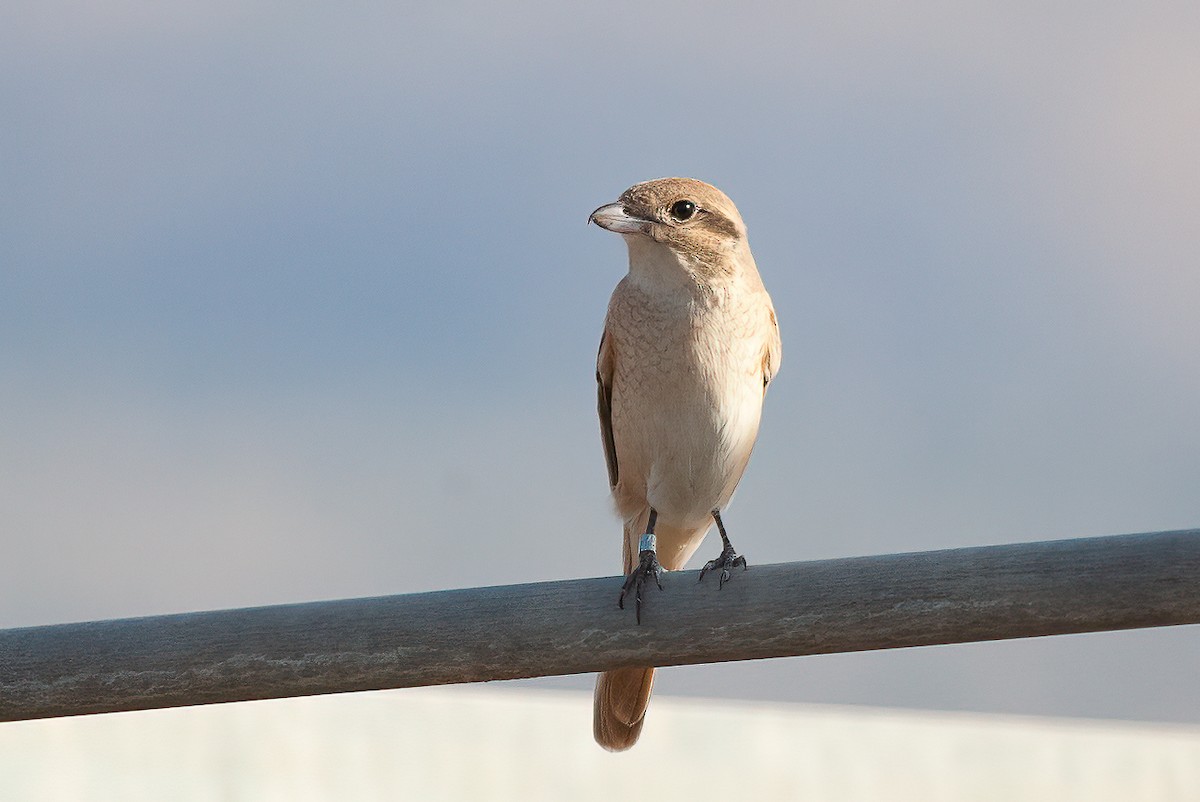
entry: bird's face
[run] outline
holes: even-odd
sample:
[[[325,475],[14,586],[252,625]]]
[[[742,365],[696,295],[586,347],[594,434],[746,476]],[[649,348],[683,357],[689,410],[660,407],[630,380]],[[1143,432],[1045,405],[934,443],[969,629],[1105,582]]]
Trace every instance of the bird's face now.
[[[604,229],[622,234],[633,248],[645,241],[656,243],[669,249],[683,262],[701,269],[716,269],[746,244],[745,225],[732,201],[719,190],[709,184],[690,178],[664,178],[637,184],[625,191],[618,201],[596,209],[588,219]]]

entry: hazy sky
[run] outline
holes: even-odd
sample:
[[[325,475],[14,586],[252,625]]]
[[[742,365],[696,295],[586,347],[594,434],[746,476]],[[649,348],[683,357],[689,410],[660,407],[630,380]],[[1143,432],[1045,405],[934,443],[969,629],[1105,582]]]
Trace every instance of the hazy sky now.
[[[851,4],[561,3],[314,6],[257,2],[16,2],[0,13],[0,609],[7,626],[618,573],[620,529],[610,512],[594,409],[593,361],[608,294],[626,267],[621,239],[584,224],[589,212],[640,179],[687,174],[716,183],[737,201],[781,323],[785,351],[754,460],[725,521],[752,563],[1200,526],[1200,11],[1194,4]],[[1200,628],[1190,628],[665,670],[659,692],[1200,721]],[[543,681],[582,688],[590,677]]]

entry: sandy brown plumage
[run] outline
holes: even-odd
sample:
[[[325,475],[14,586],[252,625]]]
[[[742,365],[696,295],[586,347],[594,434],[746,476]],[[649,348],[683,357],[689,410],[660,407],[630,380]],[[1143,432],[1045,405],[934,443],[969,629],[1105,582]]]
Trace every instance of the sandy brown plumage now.
[[[598,410],[613,499],[624,524],[623,563],[627,575],[637,567],[639,537],[645,531],[652,507],[656,514],[657,561],[667,570],[681,569],[703,540],[716,512],[727,504],[745,468],[756,438],[764,393],[779,366],[781,350],[774,309],[760,279],[746,237],[746,229],[735,206],[719,189],[694,179],[670,178],[636,184],[615,203],[596,209],[590,220],[625,237],[629,252],[629,273],[619,282],[610,301],[597,361]],[[594,731],[597,742],[612,751],[630,748],[640,733],[653,682],[653,667],[634,667],[600,674],[596,686]]]

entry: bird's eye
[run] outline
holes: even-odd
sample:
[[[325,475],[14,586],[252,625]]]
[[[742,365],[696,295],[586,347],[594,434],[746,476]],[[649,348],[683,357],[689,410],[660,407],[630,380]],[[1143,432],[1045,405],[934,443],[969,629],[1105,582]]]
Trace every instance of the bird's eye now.
[[[684,199],[676,201],[669,209],[671,217],[680,222],[684,222],[692,218],[696,211],[696,206],[692,201]]]

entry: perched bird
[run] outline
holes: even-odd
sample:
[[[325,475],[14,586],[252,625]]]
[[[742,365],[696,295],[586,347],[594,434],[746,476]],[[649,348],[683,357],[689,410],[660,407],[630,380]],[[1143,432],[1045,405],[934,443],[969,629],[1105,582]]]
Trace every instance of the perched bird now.
[[[644,583],[658,580],[660,571],[682,569],[715,521],[722,540],[721,554],[701,569],[701,581],[709,570],[720,572],[718,589],[745,560],[731,546],[721,515],[744,471],[757,436],[764,395],[781,362],[781,343],[773,306],[756,269],[742,219],[732,201],[717,188],[692,178],[666,178],[633,185],[617,201],[596,209],[588,220],[623,236],[629,251],[629,273],[617,284],[609,304],[597,360],[598,410],[612,496],[624,524],[624,581],[618,604],[632,591],[639,624]],[[654,667],[633,667],[599,674],[594,703],[594,736],[600,745],[615,752],[630,748],[641,732],[653,681]]]

